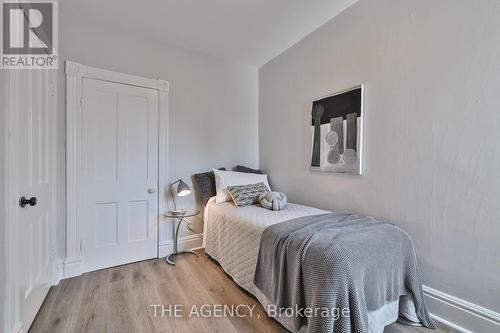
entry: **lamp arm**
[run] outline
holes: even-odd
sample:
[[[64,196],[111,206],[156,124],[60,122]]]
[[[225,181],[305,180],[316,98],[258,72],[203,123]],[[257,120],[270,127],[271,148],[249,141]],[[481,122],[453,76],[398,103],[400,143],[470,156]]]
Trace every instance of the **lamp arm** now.
[[[180,182],[182,179],[179,179],[171,183],[170,184],[169,186],[171,186],[175,184]]]

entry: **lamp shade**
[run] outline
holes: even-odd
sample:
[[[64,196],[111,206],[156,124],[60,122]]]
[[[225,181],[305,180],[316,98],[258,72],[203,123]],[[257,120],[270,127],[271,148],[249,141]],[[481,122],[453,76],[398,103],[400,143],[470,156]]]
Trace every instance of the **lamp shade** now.
[[[181,180],[180,180],[178,185],[177,188],[177,196],[181,197],[184,196],[189,195],[191,192],[191,190],[187,184]]]

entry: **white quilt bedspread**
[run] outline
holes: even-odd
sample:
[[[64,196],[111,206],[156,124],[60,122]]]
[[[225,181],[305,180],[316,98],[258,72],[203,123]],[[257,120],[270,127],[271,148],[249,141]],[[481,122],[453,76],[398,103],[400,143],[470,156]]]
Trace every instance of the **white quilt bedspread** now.
[[[260,243],[260,238],[264,229],[273,224],[304,216],[316,215],[328,213],[328,211],[306,206],[289,203],[282,211],[271,211],[258,206],[251,206],[238,208],[231,202],[216,204],[213,197],[207,203],[204,216],[204,237],[203,241],[206,253],[219,262],[222,267],[234,280],[240,286],[257,296],[253,281]]]

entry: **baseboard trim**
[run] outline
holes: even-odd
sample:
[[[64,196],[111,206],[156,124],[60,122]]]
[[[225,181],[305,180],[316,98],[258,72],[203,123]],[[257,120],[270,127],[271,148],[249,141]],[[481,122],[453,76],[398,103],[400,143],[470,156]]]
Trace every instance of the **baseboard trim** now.
[[[437,321],[465,333],[482,332],[487,333],[500,332],[500,314],[494,311],[462,299],[427,286],[423,286],[424,295],[432,317]]]
[[[53,283],[54,286],[59,284],[59,283],[63,278],[64,280],[64,260],[59,258],[57,259],[56,260],[56,270],[55,275],[56,275],[55,279]]]
[[[81,259],[75,259],[73,260],[64,260],[63,274],[63,278],[65,279],[81,275],[82,273],[82,263]]]
[[[82,273],[82,262],[81,258],[77,258],[70,260],[66,259],[58,263],[59,280],[65,279],[81,275]],[[179,250],[192,250],[200,248],[202,243],[203,234],[199,233],[181,237],[179,237],[178,244]],[[159,246],[159,257],[165,257],[173,252],[173,240],[167,240],[165,241],[160,241]]]
[[[193,250],[201,248],[203,235],[201,232],[197,234],[193,234],[187,236],[179,237],[178,242],[178,250]],[[164,241],[160,241],[159,246],[159,257],[165,257],[173,252],[173,240],[166,240]]]
[[[464,333],[477,333],[464,328],[458,325],[440,317],[430,313],[431,318],[435,320],[436,322],[440,322],[442,324],[446,325],[446,326],[456,330],[456,331]]]

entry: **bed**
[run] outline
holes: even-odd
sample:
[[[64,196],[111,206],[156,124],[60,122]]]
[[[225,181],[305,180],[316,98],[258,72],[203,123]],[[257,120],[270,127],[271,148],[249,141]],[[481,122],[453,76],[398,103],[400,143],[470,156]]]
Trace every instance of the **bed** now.
[[[204,213],[204,231],[203,245],[207,254],[218,262],[227,274],[242,288],[246,290],[256,297],[266,310],[271,301],[255,286],[253,281],[258,258],[261,235],[266,228],[278,223],[303,217],[331,213],[324,210],[297,204],[289,203],[283,211],[271,211],[256,205],[238,208],[231,202],[216,204],[215,199],[211,198],[206,205]],[[397,301],[387,303],[378,309],[368,312],[369,332],[383,332],[384,327],[396,321],[400,315],[412,322],[419,322],[415,312],[415,307],[411,297],[403,296]],[[286,328],[293,332],[297,331],[302,332],[307,331],[307,327],[303,327],[299,330],[294,329],[290,318],[283,316],[272,316]]]

